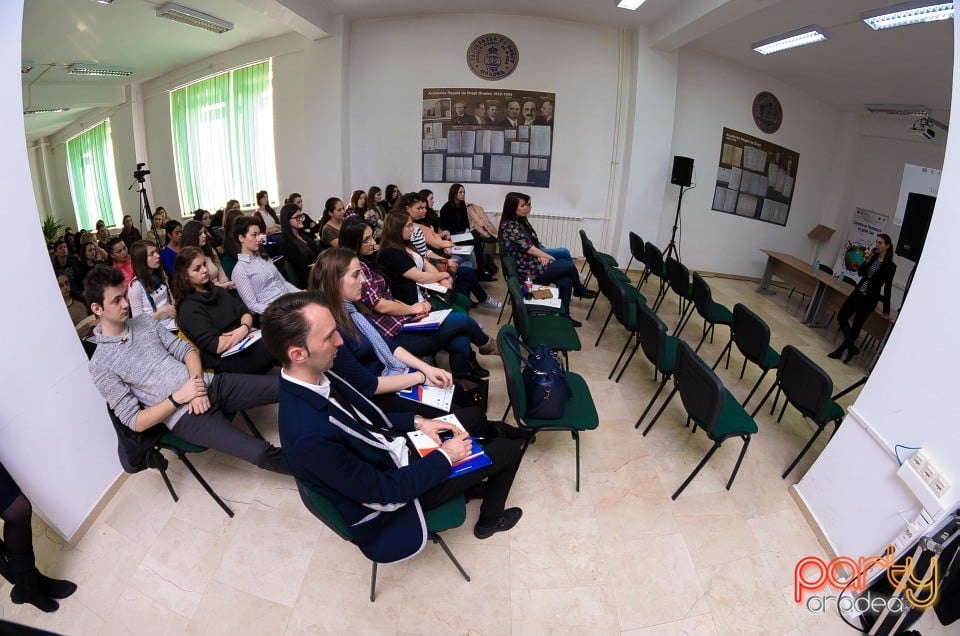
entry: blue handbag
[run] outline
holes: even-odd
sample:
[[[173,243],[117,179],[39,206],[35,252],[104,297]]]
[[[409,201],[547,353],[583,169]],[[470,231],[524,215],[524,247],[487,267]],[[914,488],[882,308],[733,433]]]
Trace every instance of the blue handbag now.
[[[566,398],[570,395],[565,372],[549,346],[545,344],[532,348],[513,336],[506,341],[508,345],[525,365],[522,374],[527,401],[526,416],[535,419],[557,419],[563,416]]]

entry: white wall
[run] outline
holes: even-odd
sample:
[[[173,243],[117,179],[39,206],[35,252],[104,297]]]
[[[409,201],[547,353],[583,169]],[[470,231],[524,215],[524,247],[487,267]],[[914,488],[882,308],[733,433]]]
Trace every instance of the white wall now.
[[[672,155],[694,157],[696,188],[683,195],[681,258],[689,268],[759,277],[766,259],[758,249],[767,248],[804,256],[811,253],[812,245],[806,234],[821,221],[831,174],[839,116],[836,110],[778,80],[694,51],[681,51],[679,56],[676,110],[674,121]],[[799,163],[793,200],[786,227],[711,210],[724,126],[758,137],[799,153]],[[769,135],[761,132],[753,122],[751,113],[753,98],[762,90],[776,94],[783,107],[783,124],[776,133]],[[669,241],[680,187],[669,184],[669,172],[657,244],[663,247]]]
[[[420,106],[424,87],[484,87],[556,92],[556,118],[550,188],[522,188],[534,198],[534,212],[581,216],[602,216],[610,178],[611,148],[614,142],[618,76],[619,36],[616,29],[521,16],[445,15],[362,22],[353,24],[349,52],[349,96],[350,166],[348,180],[356,189],[396,182],[404,191],[421,189]],[[519,66],[505,81],[489,82],[472,75],[465,63],[466,48],[474,37],[492,31],[511,37],[519,47]],[[467,184],[467,199],[494,210],[501,209],[505,193],[516,188],[487,184]],[[440,184],[427,184],[444,202],[447,188]]]
[[[921,509],[917,500],[899,480],[893,446],[897,444],[926,448],[954,484],[945,499],[953,502],[960,498],[960,456],[952,395],[956,388],[955,362],[960,351],[960,336],[953,318],[960,309],[960,299],[945,288],[944,270],[955,271],[956,237],[960,230],[960,219],[954,212],[960,203],[960,138],[948,137],[939,194],[923,254],[907,302],[883,354],[853,407],[854,417],[848,416],[839,432],[797,486],[798,491],[839,553],[854,556],[874,554],[905,528],[898,511],[911,518]],[[874,183],[887,192],[876,199],[877,205],[887,205],[892,214],[901,178],[891,168],[888,174],[895,184]],[[954,47],[953,101],[960,104],[960,47]],[[960,24],[954,22],[955,42],[960,38]],[[960,118],[952,118],[953,125],[960,125]]]
[[[0,313],[0,332],[5,333],[0,391],[0,460],[32,501],[34,507],[62,536],[71,537],[120,473],[116,450],[117,441],[101,399],[87,372],[85,356],[71,324],[52,272],[37,218],[25,145],[20,135],[24,129],[20,84],[22,0],[0,3],[0,78],[9,97],[0,101],[0,123],[10,132],[9,142],[0,157],[0,166],[12,201],[18,201],[18,213],[9,215],[5,226],[18,240],[10,241],[2,255],[2,267],[7,274],[0,277],[0,295],[6,300],[6,310]]]

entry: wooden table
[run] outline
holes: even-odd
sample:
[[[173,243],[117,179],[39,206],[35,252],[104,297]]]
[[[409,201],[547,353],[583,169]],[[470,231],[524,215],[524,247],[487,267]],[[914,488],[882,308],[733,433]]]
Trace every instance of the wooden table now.
[[[767,263],[757,291],[762,294],[774,294],[768,289],[774,276],[790,284],[797,290],[809,296],[814,299],[820,286],[820,281],[817,274],[826,274],[814,268],[808,263],[794,256],[770,250],[760,250],[768,256]],[[817,308],[815,303],[812,299],[801,322],[808,324],[813,318]]]
[[[794,256],[770,250],[761,249],[769,257],[757,292],[762,293],[776,293],[769,290],[770,281],[774,276],[792,285],[798,290],[811,296],[811,300],[804,315],[802,322],[812,328],[821,328],[827,326],[824,315],[828,309],[836,313],[854,289],[853,285],[839,280],[834,276],[820,270],[816,270],[808,263]],[[864,331],[878,340],[877,353],[883,348],[896,321],[897,311],[885,317],[877,308],[868,317],[863,326]]]

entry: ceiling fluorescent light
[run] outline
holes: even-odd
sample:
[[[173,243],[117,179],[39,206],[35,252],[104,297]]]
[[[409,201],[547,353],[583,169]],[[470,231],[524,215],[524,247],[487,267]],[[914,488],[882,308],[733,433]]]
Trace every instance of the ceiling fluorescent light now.
[[[894,5],[881,9],[877,9],[861,13],[860,17],[868,25],[875,30],[897,27],[911,24],[949,19],[954,15],[954,3],[931,0],[915,0]]]
[[[635,10],[645,2],[645,0],[620,0],[617,5],[618,8],[622,8],[631,10]]]
[[[68,74],[79,75],[97,76],[118,77],[124,77],[132,75],[135,70],[134,68],[79,62],[75,62],[67,66]]]
[[[167,3],[156,8],[156,16],[168,19],[208,30],[218,34],[233,30],[234,25],[209,14],[204,13],[184,6],[173,3]]]
[[[821,28],[815,25],[808,26],[757,42],[752,45],[753,50],[763,55],[765,55],[826,40],[827,36]]]
[[[929,115],[930,111],[926,106],[919,104],[864,104],[864,108],[872,113],[921,117]]]
[[[56,113],[65,112],[71,109],[66,107],[64,108],[51,108],[47,109],[39,108],[35,109],[29,108],[24,110],[22,114],[35,114]]]

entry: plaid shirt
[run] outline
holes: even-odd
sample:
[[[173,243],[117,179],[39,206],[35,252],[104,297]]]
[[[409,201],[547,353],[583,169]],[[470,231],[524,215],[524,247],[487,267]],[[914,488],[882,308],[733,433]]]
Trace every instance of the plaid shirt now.
[[[385,279],[374,271],[365,263],[361,259],[360,263],[363,279],[363,284],[361,294],[361,301],[373,312],[368,318],[386,339],[392,337],[399,333],[405,321],[403,317],[389,315],[376,312],[374,307],[381,299],[394,300]]]

